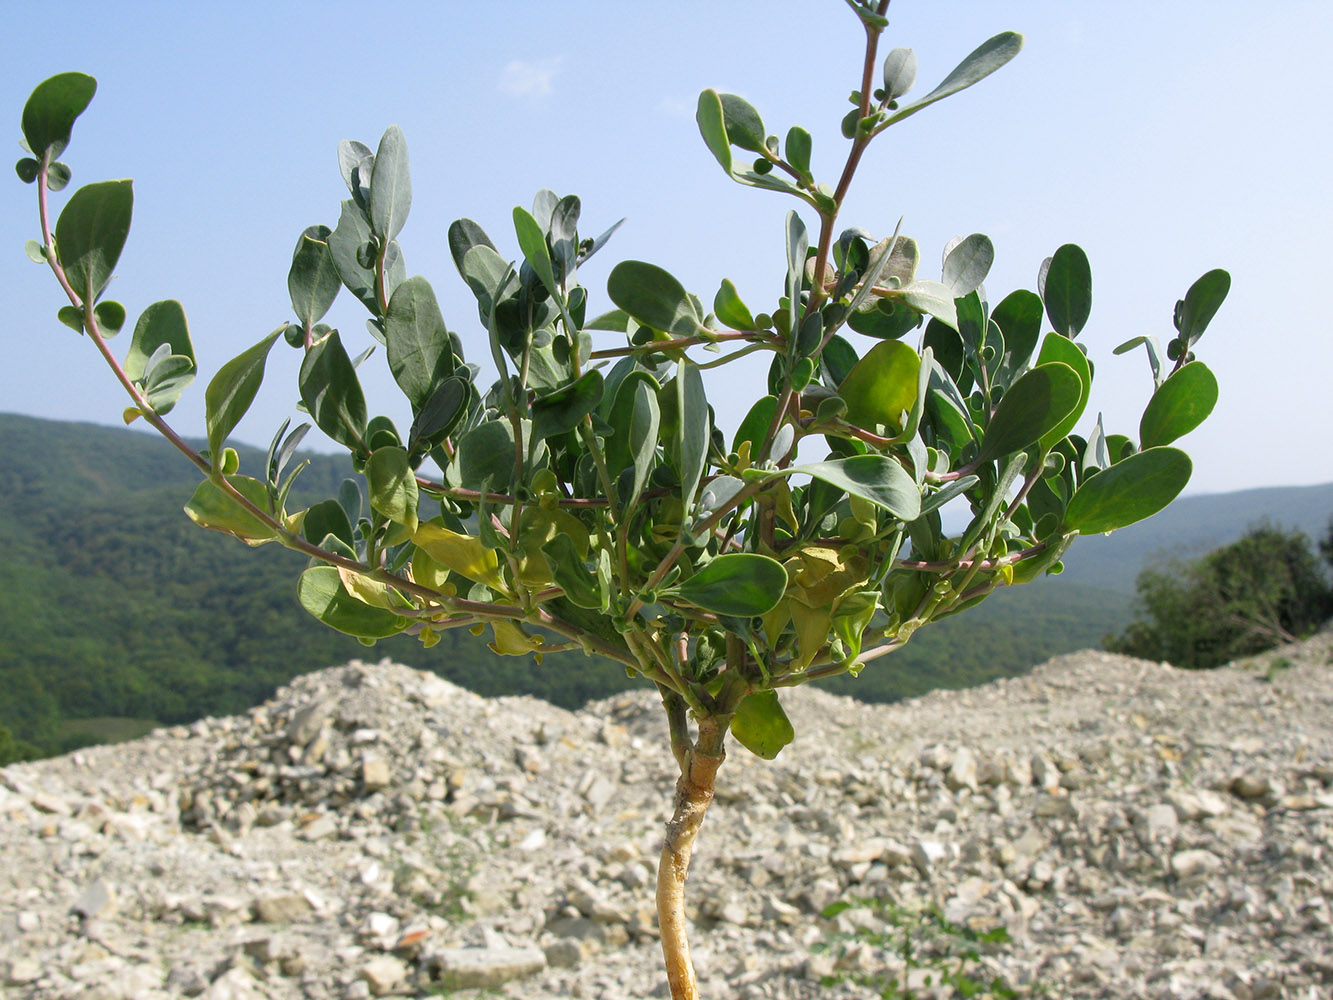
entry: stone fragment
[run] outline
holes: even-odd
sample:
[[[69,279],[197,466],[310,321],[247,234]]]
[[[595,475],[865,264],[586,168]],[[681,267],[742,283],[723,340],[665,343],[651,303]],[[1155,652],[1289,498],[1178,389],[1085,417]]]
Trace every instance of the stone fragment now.
[[[383,996],[392,992],[407,979],[409,969],[402,960],[390,955],[380,955],[360,964],[357,969],[357,977],[367,983],[372,996]]]
[[[42,965],[36,961],[28,958],[13,958],[6,964],[3,983],[9,986],[22,986],[35,982],[42,977],[43,971]]]
[[[540,949],[528,947],[499,949],[481,948],[453,948],[441,949],[431,954],[431,960],[436,966],[441,984],[448,989],[494,989],[511,980],[528,976],[541,971],[546,965],[546,956]]]
[[[1272,785],[1266,776],[1254,773],[1247,773],[1235,777],[1231,783],[1230,789],[1235,796],[1248,800],[1259,799],[1269,795],[1272,790]]]
[[[978,786],[978,764],[975,756],[968,747],[959,747],[954,752],[946,779],[946,783],[952,790],[957,791],[966,788],[975,792]]]
[[[116,915],[118,906],[116,893],[111,884],[100,878],[87,887],[73,906],[73,911],[87,920],[100,919],[108,919]]]
[[[1149,840],[1158,840],[1173,836],[1177,833],[1179,820],[1176,808],[1168,804],[1155,804],[1144,811],[1144,829]]]
[[[1172,856],[1170,864],[1173,874],[1182,879],[1187,879],[1200,875],[1208,875],[1220,869],[1222,864],[1221,859],[1211,852],[1203,849],[1192,849],[1178,852]]]
[[[303,748],[312,741],[318,733],[331,712],[334,703],[330,700],[320,700],[311,703],[301,709],[293,716],[286,733],[288,742],[294,746]]]
[[[69,804],[63,798],[41,791],[35,791],[31,796],[30,800],[33,807],[39,811],[50,815],[71,816],[73,812]]]
[[[254,903],[255,920],[266,923],[289,923],[298,921],[311,914],[314,908],[304,894],[296,893],[264,896],[256,899]]]
[[[387,788],[391,783],[392,779],[391,771],[388,761],[376,755],[368,754],[363,757],[361,765],[361,778],[363,786],[366,792],[371,793]]]

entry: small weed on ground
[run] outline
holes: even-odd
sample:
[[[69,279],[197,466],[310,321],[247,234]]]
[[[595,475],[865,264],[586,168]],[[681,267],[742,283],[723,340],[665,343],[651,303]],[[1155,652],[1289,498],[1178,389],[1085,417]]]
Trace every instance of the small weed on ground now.
[[[951,988],[953,997],[1008,999],[1019,995],[997,977],[985,982],[979,960],[984,952],[992,952],[1011,940],[1003,926],[984,932],[951,923],[935,905],[913,910],[882,900],[858,899],[837,902],[825,908],[821,915],[829,920],[850,909],[868,910],[851,933],[832,933],[820,949],[832,955],[840,967],[858,952],[868,948],[880,953],[868,963],[862,958],[854,963],[860,968],[841,969],[823,980],[825,987],[848,980],[875,990],[885,1000],[910,1000],[919,996],[922,989]],[[882,969],[867,971],[867,965],[883,965]]]

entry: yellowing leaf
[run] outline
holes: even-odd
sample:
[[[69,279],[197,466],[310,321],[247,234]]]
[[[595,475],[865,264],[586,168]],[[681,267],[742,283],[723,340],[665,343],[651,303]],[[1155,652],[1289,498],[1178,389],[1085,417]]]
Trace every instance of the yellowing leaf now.
[[[506,592],[505,582],[498,570],[498,558],[496,552],[484,546],[479,538],[452,531],[435,522],[420,523],[412,538],[413,543],[428,554],[436,562],[454,572],[494,590]]]
[[[495,620],[490,623],[494,633],[494,641],[488,644],[493,651],[501,655],[523,656],[533,653],[544,645],[541,637],[528,635],[516,623],[505,620]]]

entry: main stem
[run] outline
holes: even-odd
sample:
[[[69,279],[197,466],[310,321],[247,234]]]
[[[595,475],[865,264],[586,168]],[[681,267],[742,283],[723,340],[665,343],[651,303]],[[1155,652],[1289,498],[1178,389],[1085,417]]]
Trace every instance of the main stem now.
[[[661,940],[671,1000],[698,1000],[698,990],[690,955],[684,908],[684,891],[694,844],[713,796],[715,776],[725,757],[724,743],[728,726],[725,718],[700,718],[698,739],[685,755],[676,789],[673,814],[668,823],[658,873],[656,902]]]

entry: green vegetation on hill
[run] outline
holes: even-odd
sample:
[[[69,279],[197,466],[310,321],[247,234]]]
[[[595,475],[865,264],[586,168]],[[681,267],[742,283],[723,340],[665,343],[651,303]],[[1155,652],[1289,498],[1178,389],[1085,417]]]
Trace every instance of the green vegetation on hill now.
[[[367,648],[347,636],[313,626],[293,596],[302,557],[273,545],[254,553],[232,538],[198,530],[181,510],[197,481],[193,469],[160,440],[129,430],[0,415],[0,544],[7,555],[0,568],[0,760],[56,752],[134,732],[134,720],[174,723],[245,710],[300,673],[356,658],[391,658],[438,674],[484,695],[530,694],[569,708],[635,685],[620,666],[599,659],[554,658],[539,666],[529,658],[499,657],[466,631],[445,632],[432,650],[402,637]],[[1104,635],[1124,629],[1132,619],[1133,579],[1149,552],[1203,524],[1216,545],[1240,536],[1248,522],[1292,492],[1322,520],[1333,507],[1333,487],[1228,495],[1260,499],[1261,508],[1216,497],[1187,499],[1150,521],[1074,546],[1066,577],[999,592],[967,615],[924,628],[903,650],[871,664],[858,678],[838,677],[825,686],[870,701],[892,701],[942,687],[964,687],[1022,673],[1053,655],[1099,645]],[[308,502],[332,496],[345,475],[344,459],[313,455],[296,492]],[[242,452],[242,469],[258,468],[262,454]],[[79,609],[77,624],[68,625],[70,607]]]
[[[1167,661],[1184,668],[1210,668],[1302,638],[1319,628],[1333,612],[1333,592],[1305,533],[1260,524],[1238,541],[1221,547],[1190,563],[1175,559],[1144,570],[1137,580],[1139,618],[1120,635],[1106,638],[1107,649],[1131,655]],[[1333,528],[1321,547],[1333,563]]]

